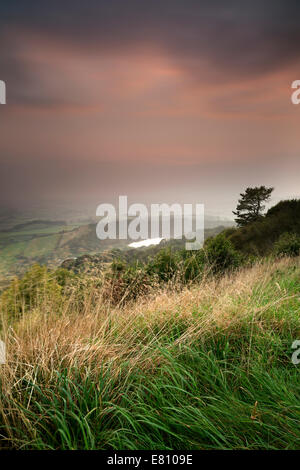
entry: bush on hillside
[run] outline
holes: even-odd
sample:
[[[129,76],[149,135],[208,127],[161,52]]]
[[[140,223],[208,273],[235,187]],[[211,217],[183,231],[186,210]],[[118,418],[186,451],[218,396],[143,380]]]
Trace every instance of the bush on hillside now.
[[[185,283],[193,281],[199,281],[202,277],[205,270],[205,253],[203,249],[195,251],[191,251],[183,250],[180,254],[183,261],[182,268],[182,281]]]
[[[181,261],[179,253],[174,252],[169,248],[163,249],[159,251],[152,261],[147,264],[146,269],[147,273],[151,276],[156,275],[159,280],[165,282],[169,281],[175,277],[179,270],[180,261]]]
[[[289,256],[293,257],[295,256],[299,256],[300,252],[300,236],[294,233],[290,233],[286,232],[287,233],[282,234],[279,239],[274,245],[274,254],[277,256]]]
[[[63,290],[67,284],[69,279],[73,277],[72,273],[64,269],[59,269],[55,271],[48,270],[46,266],[42,266],[35,264],[30,268],[22,278],[13,280],[8,288],[3,293],[1,297],[1,302],[3,310],[11,317],[17,317],[26,312],[41,306],[46,307],[47,302],[58,304],[62,300]]]
[[[235,250],[230,240],[226,238],[224,234],[221,233],[215,237],[207,240],[204,248],[206,257],[208,264],[211,269],[213,273],[221,273],[227,270],[233,269],[239,266],[241,262],[241,257],[239,253]]]
[[[113,305],[124,305],[126,302],[135,300],[140,296],[148,294],[155,283],[155,277],[148,274],[144,265],[137,263],[134,265],[129,265],[125,262],[121,260],[114,260],[111,264],[110,268],[106,271],[104,278],[104,282],[101,288],[103,299],[110,302]]]

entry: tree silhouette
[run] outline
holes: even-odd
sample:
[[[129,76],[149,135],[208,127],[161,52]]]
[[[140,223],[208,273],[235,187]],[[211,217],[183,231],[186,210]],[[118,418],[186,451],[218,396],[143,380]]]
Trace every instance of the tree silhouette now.
[[[262,217],[262,213],[265,208],[264,202],[268,201],[274,188],[267,188],[263,186],[251,188],[249,187],[244,191],[246,192],[240,194],[241,197],[238,201],[237,210],[232,212],[236,216],[235,221],[238,226],[244,226],[251,222],[255,221]]]

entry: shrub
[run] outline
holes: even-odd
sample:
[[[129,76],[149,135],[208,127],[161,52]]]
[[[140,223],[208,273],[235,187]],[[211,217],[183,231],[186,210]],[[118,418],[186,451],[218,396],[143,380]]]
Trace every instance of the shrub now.
[[[11,282],[9,286],[2,294],[0,298],[3,311],[7,313],[10,318],[18,318],[22,314],[30,310],[43,306],[45,312],[47,308],[47,304],[56,305],[57,309],[61,303],[70,283],[75,277],[73,273],[60,267],[56,270],[50,270],[45,266],[41,266],[35,263],[20,279],[16,278]]]
[[[195,251],[190,251],[182,250],[181,255],[183,262],[182,270],[183,268],[182,278],[183,282],[195,281],[200,280],[203,274],[205,267],[205,253],[203,249]]]
[[[180,257],[178,253],[174,253],[171,249],[161,249],[157,254],[152,261],[149,262],[146,269],[149,275],[156,275],[160,281],[168,281],[175,277],[176,273],[178,273],[178,270],[180,262]]]
[[[278,240],[274,245],[274,254],[277,256],[292,256],[290,257],[298,256],[300,253],[300,236],[294,233],[284,232],[286,233],[282,234]]]
[[[102,287],[102,294],[104,299],[109,301],[112,305],[122,305],[129,301],[135,300],[140,296],[148,294],[153,286],[155,281],[155,277],[148,274],[144,266],[137,262],[133,267],[120,260],[114,260],[107,272],[106,270],[104,283]]]
[[[17,317],[29,310],[37,308],[38,306],[45,305],[49,300],[52,304],[59,302],[62,298],[61,294],[62,288],[59,284],[53,271],[49,271],[46,267],[36,264],[31,267],[22,278],[13,280],[8,288],[3,293],[1,297],[2,307],[10,317]]]
[[[207,261],[210,267],[214,273],[223,272],[226,270],[231,269],[238,267],[241,261],[241,258],[239,254],[234,248],[231,242],[221,233],[215,237],[207,240],[204,247],[205,252]]]

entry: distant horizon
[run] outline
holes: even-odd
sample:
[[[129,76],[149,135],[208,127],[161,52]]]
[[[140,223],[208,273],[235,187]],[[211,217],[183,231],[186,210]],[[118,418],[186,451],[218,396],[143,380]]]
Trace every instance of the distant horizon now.
[[[51,221],[51,213],[55,220],[62,214],[62,221],[66,215],[70,218],[80,217],[82,219],[97,220],[96,211],[97,205],[89,204],[84,204],[77,206],[74,204],[66,202],[60,204],[56,204],[51,202],[45,202],[33,204],[27,203],[19,206],[0,203],[0,215],[2,211],[16,212],[21,213],[28,218],[31,213],[35,213],[37,217],[49,218]],[[205,217],[210,217],[228,220],[234,222],[233,210],[235,209],[240,193],[236,193],[234,198],[235,202],[232,207],[232,210],[229,209],[225,212],[216,209],[209,209],[205,208]],[[300,195],[292,195],[285,197],[279,197],[272,195],[271,200],[266,205],[266,212],[271,207],[283,200],[300,199]],[[149,207],[153,201],[146,203],[141,199],[139,200],[128,200],[132,203],[142,203]],[[111,199],[103,198],[102,202],[113,204],[115,203],[116,199]],[[171,200],[167,202],[167,204],[180,203],[180,201]],[[202,203],[196,200],[193,204],[198,203]],[[241,192],[247,188],[241,188]],[[276,194],[276,187],[274,193]]]

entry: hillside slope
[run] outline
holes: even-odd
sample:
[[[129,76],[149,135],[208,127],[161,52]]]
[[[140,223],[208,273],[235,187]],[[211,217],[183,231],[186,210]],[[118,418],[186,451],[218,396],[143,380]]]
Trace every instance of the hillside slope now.
[[[226,231],[227,235],[235,248],[247,254],[258,255],[265,255],[271,252],[274,244],[284,232],[288,232],[300,235],[300,200],[293,199],[282,201],[270,208],[266,215],[259,220],[237,229],[230,229]]]
[[[44,292],[35,308],[14,321],[13,328],[5,324],[2,332],[8,351],[7,363],[2,369],[0,395],[0,418],[2,446],[27,449],[232,449],[300,449],[299,368],[291,362],[293,340],[300,339],[300,267],[299,258],[262,263],[221,278],[212,278],[178,292],[169,286],[122,308],[113,308],[104,301],[96,284],[81,285],[81,298],[67,297],[60,304],[53,289]]]

